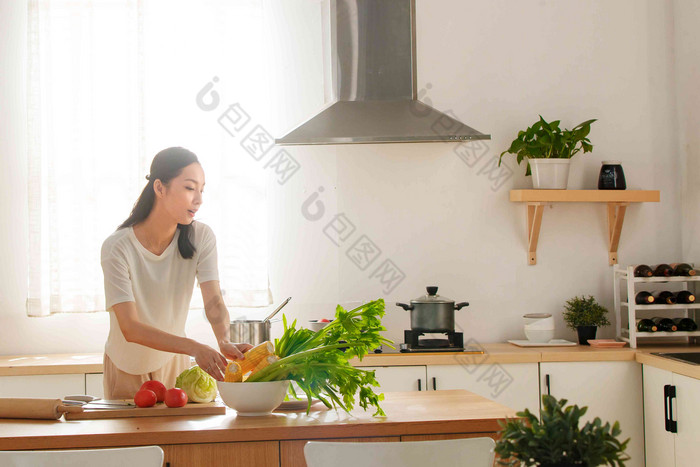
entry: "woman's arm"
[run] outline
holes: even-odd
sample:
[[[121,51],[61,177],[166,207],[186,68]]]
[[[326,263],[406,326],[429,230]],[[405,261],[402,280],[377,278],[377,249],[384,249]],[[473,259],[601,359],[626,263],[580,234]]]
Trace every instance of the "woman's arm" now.
[[[158,350],[189,355],[194,357],[198,365],[216,379],[222,381],[227,362],[223,355],[212,348],[189,338],[177,336],[141,322],[138,317],[135,302],[130,301],[116,304],[112,307],[116,316],[123,335],[128,342],[137,343]]]
[[[221,351],[224,356],[233,360],[240,360],[244,358],[242,354],[253,346],[245,342],[236,344],[230,342],[230,317],[221,294],[219,283],[217,280],[211,280],[200,284],[206,316],[211,325]]]

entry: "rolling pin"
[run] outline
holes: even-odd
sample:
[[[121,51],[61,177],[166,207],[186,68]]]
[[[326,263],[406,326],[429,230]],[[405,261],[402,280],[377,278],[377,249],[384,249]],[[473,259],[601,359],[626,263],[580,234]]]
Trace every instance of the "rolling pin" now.
[[[65,412],[83,412],[82,406],[71,406],[63,405],[61,399],[22,398],[0,398],[0,418],[13,418],[58,420]]]

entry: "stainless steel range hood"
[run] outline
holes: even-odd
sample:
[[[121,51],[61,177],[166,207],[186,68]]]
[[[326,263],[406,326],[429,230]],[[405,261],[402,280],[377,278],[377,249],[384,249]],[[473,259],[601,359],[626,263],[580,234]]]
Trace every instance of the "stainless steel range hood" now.
[[[415,22],[415,0],[330,0],[329,8],[330,34],[330,74],[333,103],[283,137],[274,141],[280,145],[412,142],[456,141],[490,139],[490,135],[484,134],[417,100],[416,85]]]

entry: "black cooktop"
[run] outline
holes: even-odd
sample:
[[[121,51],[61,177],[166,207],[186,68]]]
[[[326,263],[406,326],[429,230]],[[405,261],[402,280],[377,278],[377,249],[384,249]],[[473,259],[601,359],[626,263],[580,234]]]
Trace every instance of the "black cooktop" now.
[[[449,347],[427,348],[428,347],[409,348],[407,347],[402,349],[401,346],[406,344],[396,344],[396,350],[385,346],[374,350],[374,353],[392,354],[407,353],[456,353],[479,354],[483,354],[484,350],[474,347],[459,348]]]

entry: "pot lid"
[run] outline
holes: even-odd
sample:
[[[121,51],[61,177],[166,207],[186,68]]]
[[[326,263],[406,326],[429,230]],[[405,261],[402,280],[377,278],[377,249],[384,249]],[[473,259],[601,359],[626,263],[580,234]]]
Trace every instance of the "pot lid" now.
[[[428,293],[420,297],[411,300],[411,303],[447,303],[454,304],[454,300],[437,295],[438,287],[436,286],[427,286],[426,289]]]

